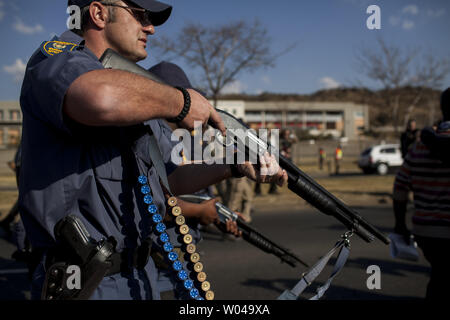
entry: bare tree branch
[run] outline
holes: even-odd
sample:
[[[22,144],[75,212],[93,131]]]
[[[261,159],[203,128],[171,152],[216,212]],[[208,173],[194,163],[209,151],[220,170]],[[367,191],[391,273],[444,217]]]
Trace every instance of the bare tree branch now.
[[[260,68],[272,67],[277,59],[294,48],[297,44],[292,44],[287,48],[275,54],[270,53],[270,38],[267,31],[257,19],[253,24],[243,21],[232,22],[225,25],[208,28],[199,24],[189,23],[181,30],[175,41],[166,37],[153,40],[152,45],[165,55],[167,60],[178,58],[184,59],[191,67],[200,69],[202,73],[202,82],[200,86],[207,89],[216,103],[218,96],[225,86],[235,81],[240,73],[254,71]]]
[[[424,97],[423,90],[427,88],[440,88],[447,75],[450,73],[450,63],[448,59],[437,60],[432,54],[420,55],[421,51],[417,48],[410,50],[402,49],[393,45],[388,45],[383,39],[378,39],[378,51],[367,47],[361,49],[355,56],[357,70],[368,78],[377,83],[381,84],[382,88],[378,93],[383,95],[386,105],[386,112],[390,112],[392,123],[396,132],[402,116],[403,116],[403,125],[407,123],[418,104]],[[416,95],[408,102],[400,94],[400,89],[404,87],[416,87]]]

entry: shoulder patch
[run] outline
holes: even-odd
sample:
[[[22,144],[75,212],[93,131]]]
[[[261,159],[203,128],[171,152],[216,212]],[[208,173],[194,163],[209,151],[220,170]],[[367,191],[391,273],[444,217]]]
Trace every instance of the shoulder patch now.
[[[78,45],[77,44],[59,41],[45,41],[41,46],[41,52],[45,55],[49,57],[52,56],[65,52],[69,52],[74,50],[74,49],[78,47]]]

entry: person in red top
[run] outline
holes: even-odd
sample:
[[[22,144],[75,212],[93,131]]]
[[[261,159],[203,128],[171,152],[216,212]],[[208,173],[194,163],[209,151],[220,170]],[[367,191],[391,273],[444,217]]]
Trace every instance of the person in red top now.
[[[326,153],[324,149],[322,148],[320,148],[319,151],[319,169],[322,170],[323,170],[323,165],[326,159]]]
[[[421,141],[414,143],[406,156],[403,164],[395,179],[393,196],[394,200],[395,226],[394,232],[403,235],[408,242],[411,234],[405,222],[408,192],[412,191],[414,195],[414,202],[415,210],[412,220],[413,227],[412,232],[418,244],[431,266],[431,273],[426,295],[427,299],[442,299],[447,296],[450,285],[450,261],[448,254],[450,247],[450,87],[441,96],[441,108],[444,120],[437,129],[427,128],[421,132]]]
[[[337,175],[339,174],[340,164],[342,160],[343,156],[342,146],[338,146],[335,151],[335,174]]]

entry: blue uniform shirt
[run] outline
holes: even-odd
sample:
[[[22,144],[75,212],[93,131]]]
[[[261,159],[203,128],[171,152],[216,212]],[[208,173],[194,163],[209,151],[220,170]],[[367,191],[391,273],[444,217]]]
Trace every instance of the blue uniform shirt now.
[[[39,48],[32,56],[27,66],[20,99],[23,115],[22,160],[19,189],[19,204],[22,217],[30,242],[34,248],[48,248],[54,246],[54,225],[68,214],[77,215],[84,223],[92,238],[98,240],[112,236],[118,241],[116,249],[119,253],[125,248],[137,248],[142,240],[151,236],[152,226],[137,180],[138,175],[136,161],[147,172],[154,200],[161,214],[165,214],[165,200],[156,171],[152,165],[148,152],[148,138],[141,126],[122,128],[115,127],[97,128],[80,125],[65,116],[62,109],[65,95],[71,84],[83,74],[104,68],[97,58],[85,45],[82,38],[68,30],[57,40],[80,45],[73,50],[47,57]],[[158,298],[158,290],[154,286],[156,274],[152,259],[144,271],[135,271],[129,275],[120,274],[105,278],[94,295],[93,299],[143,299]],[[172,145],[161,140],[161,132],[154,132],[163,154],[171,152]],[[36,271],[36,285],[43,280],[43,264]],[[147,122],[157,129],[158,119]],[[171,166],[168,173],[175,168]]]

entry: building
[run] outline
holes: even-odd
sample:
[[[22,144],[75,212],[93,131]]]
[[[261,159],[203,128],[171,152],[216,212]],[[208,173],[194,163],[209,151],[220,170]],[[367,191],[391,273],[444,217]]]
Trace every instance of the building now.
[[[331,135],[337,137],[345,137],[351,140],[357,139],[360,134],[369,129],[369,109],[367,105],[358,105],[353,103],[341,102],[306,102],[284,101],[268,101],[264,102],[227,100],[218,101],[218,108],[228,112],[238,118],[242,118],[251,126],[256,128],[272,126],[280,128],[298,128],[306,130],[312,135]]]
[[[0,101],[0,148],[5,148],[11,146],[17,146],[20,141],[22,130],[22,114],[19,102],[15,101]]]
[[[218,108],[228,112],[237,118],[242,119],[254,128],[258,128],[272,126],[280,128],[297,128],[306,130],[312,135],[331,135],[337,137],[345,137],[351,140],[356,140],[360,134],[369,129],[369,106],[343,102],[306,102],[284,101],[268,101],[264,102],[235,100],[219,100],[217,106]],[[17,145],[20,141],[21,131],[22,115],[19,102],[6,101],[0,103],[0,148]]]

